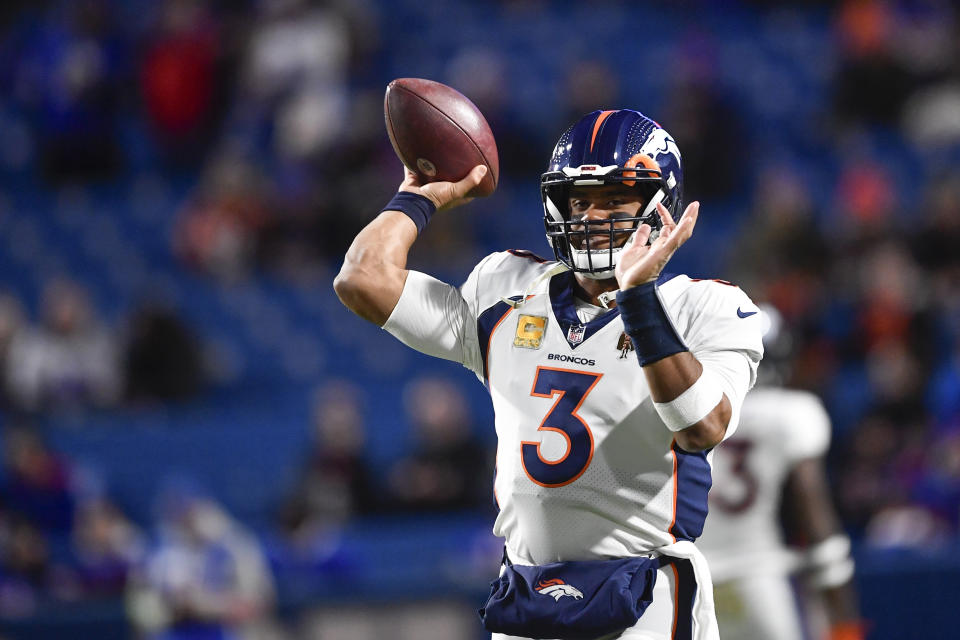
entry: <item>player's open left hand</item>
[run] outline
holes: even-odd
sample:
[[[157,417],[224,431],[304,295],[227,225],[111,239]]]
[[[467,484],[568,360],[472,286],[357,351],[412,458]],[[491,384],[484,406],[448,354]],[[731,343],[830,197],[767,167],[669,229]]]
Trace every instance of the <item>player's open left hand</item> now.
[[[697,219],[700,206],[699,202],[694,201],[687,207],[678,223],[674,222],[667,209],[661,204],[657,203],[657,210],[662,222],[662,227],[658,236],[650,245],[646,244],[652,232],[650,225],[642,224],[633,235],[620,257],[616,267],[615,273],[620,289],[624,290],[656,279],[676,250],[692,235]]]
[[[414,172],[404,166],[404,179],[398,190],[416,193],[430,199],[439,210],[445,210],[450,209],[470,201],[466,194],[479,185],[487,172],[487,167],[483,165],[477,165],[464,178],[457,182],[437,181],[439,182],[422,183]]]

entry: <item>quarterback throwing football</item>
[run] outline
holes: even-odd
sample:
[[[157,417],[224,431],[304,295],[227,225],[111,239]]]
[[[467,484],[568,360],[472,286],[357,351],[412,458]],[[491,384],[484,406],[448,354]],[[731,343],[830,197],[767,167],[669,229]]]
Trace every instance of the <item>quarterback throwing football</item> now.
[[[665,264],[694,231],[700,204],[693,201],[682,213],[682,157],[673,139],[661,126],[635,110],[591,112],[573,125],[559,139],[541,184],[546,234],[557,260],[550,262],[525,251],[496,252],[480,262],[460,289],[405,268],[408,251],[432,213],[456,205],[485,176],[480,165],[461,181],[421,184],[409,170],[398,194],[352,243],[334,287],[346,306],[420,352],[461,363],[485,382],[493,402],[498,440],[495,494],[500,511],[493,532],[505,538],[504,563],[480,616],[495,640],[515,638],[717,638],[709,570],[693,543],[703,528],[711,480],[709,451],[736,429],[742,400],[754,381],[763,346],[756,306],[740,289],[727,283],[664,273]]]

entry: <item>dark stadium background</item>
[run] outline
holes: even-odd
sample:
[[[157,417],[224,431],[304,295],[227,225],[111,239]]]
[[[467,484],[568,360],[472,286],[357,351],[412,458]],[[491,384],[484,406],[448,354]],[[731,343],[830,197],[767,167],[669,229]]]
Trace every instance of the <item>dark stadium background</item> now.
[[[419,356],[347,312],[334,297],[331,282],[351,237],[389,198],[402,175],[382,125],[382,89],[394,77],[427,77],[456,86],[483,109],[499,142],[502,183],[496,195],[435,219],[415,249],[412,266],[459,284],[482,255],[510,247],[550,254],[543,237],[537,181],[557,136],[571,121],[594,108],[636,107],[663,124],[678,141],[685,161],[686,197],[704,203],[695,237],[675,256],[671,270],[730,280],[781,311],[785,331],[763,365],[789,384],[819,393],[834,419],[830,467],[834,498],[855,545],[857,580],[871,638],[947,637],[953,625],[960,575],[960,27],[955,3],[942,1],[752,2],[385,1],[10,0],[0,9],[0,638],[125,638],[161,625],[150,589],[168,567],[161,553],[192,507],[225,526],[266,580],[251,598],[261,615],[233,611],[263,638],[481,638],[474,614],[499,561],[490,497],[492,417],[483,386],[461,367]]]

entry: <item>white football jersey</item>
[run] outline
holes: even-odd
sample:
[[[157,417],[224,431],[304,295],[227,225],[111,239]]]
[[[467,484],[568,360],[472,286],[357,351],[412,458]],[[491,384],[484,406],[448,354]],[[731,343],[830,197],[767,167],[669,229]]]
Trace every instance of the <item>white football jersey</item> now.
[[[498,441],[495,495],[500,511],[493,532],[504,537],[511,559],[524,565],[566,560],[637,556],[680,540],[695,540],[702,528],[711,481],[708,454],[681,451],[653,406],[646,380],[626,336],[618,310],[613,309],[585,323],[577,317],[573,293],[574,274],[553,263],[520,251],[492,254],[479,264],[459,291],[424,275],[411,272],[399,303],[384,328],[420,351],[464,363],[487,385],[494,407]],[[735,431],[740,402],[753,382],[762,351],[760,324],[756,307],[738,287],[716,281],[695,280],[682,275],[661,277],[658,293],[678,333],[694,356],[719,379],[734,411],[727,433]]]
[[[815,395],[803,391],[761,387],[750,392],[743,404],[737,433],[715,449],[713,460],[714,485],[709,497],[709,516],[698,545],[708,559],[715,582],[721,582],[756,573],[785,574],[793,569],[795,560],[784,543],[779,523],[780,504],[784,484],[790,472],[799,461],[825,455],[830,439],[830,422],[822,403]]]

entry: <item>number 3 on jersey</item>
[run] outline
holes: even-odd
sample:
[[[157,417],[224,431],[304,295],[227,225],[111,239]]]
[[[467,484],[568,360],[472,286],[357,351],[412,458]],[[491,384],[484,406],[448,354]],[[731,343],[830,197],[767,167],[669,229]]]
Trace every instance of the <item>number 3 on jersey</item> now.
[[[560,487],[568,484],[580,477],[590,464],[594,448],[593,437],[589,427],[577,413],[586,398],[603,374],[598,374],[574,370],[538,367],[530,396],[546,398],[557,397],[553,405],[540,424],[537,431],[554,431],[563,435],[567,442],[566,453],[556,461],[545,460],[541,452],[542,443],[525,441],[521,443],[523,467],[529,478],[537,484],[546,487]]]

